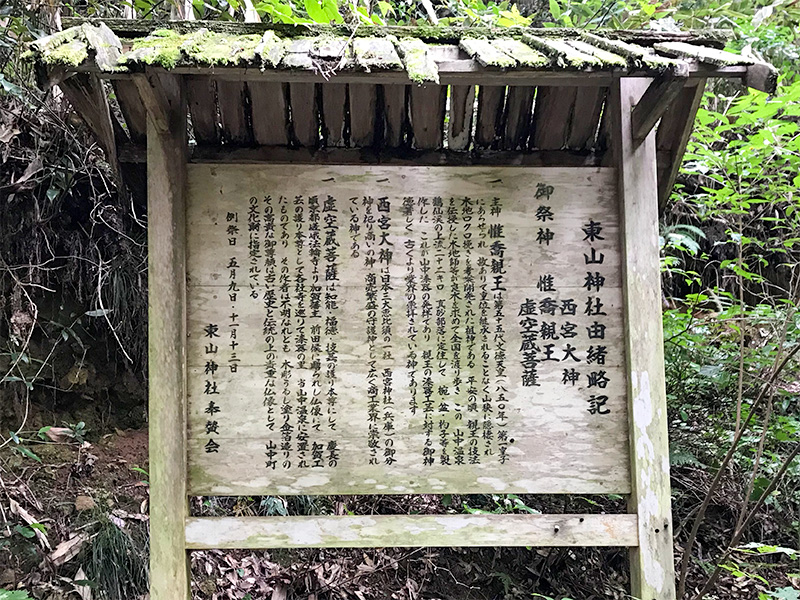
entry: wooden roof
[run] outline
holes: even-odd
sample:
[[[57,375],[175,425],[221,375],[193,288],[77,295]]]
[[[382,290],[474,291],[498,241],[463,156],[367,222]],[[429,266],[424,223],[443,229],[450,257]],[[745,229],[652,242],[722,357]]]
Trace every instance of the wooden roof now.
[[[720,50],[725,41],[718,32],[587,31],[555,29],[464,29],[419,27],[270,26],[258,23],[173,22],[160,24],[144,21],[112,20],[85,22],[64,20],[69,28],[30,44],[30,53],[47,85],[57,84],[91,128],[112,164],[131,183],[129,163],[143,162],[147,108],[158,109],[147,81],[152,74],[165,73],[181,76],[187,91],[194,159],[285,162],[362,162],[372,160],[408,160],[420,164],[465,164],[490,161],[506,164],[606,164],[609,145],[604,106],[614,77],[648,77],[654,80],[634,112],[634,136],[644,137],[657,125],[660,199],[665,200],[674,182],[706,80],[711,77],[735,79],[772,93],[778,80],[775,69],[761,61]]]
[[[239,23],[170,22],[162,25],[118,20],[98,23],[85,22],[34,42],[30,47],[35,58],[44,66],[97,72],[118,77],[154,66],[185,74],[215,73],[229,78],[318,81],[367,80],[376,83],[464,83],[472,79],[477,84],[494,78],[510,84],[553,75],[554,80],[576,77],[604,80],[610,75],[655,76],[670,72],[686,77],[735,77],[766,91],[774,91],[777,73],[771,66],[756,59],[720,50],[720,38],[713,32],[695,35],[644,31],[614,31],[592,32],[581,30],[515,28],[505,29],[476,29],[393,27],[360,27],[351,32],[340,26],[274,26]]]

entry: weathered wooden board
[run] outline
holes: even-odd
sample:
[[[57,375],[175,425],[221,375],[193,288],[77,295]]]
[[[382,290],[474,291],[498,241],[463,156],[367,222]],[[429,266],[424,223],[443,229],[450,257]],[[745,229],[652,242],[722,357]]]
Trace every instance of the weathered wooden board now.
[[[350,142],[353,147],[371,147],[375,142],[375,136],[376,116],[378,100],[378,89],[376,85],[360,84],[352,84],[348,86],[350,122]]]
[[[476,86],[450,86],[450,95],[449,118],[447,125],[447,141],[449,150],[461,151],[469,149],[472,129]]]
[[[111,81],[132,142],[137,143],[143,143],[146,139],[146,109],[142,102],[135,84],[129,80],[120,80]]]
[[[577,88],[559,87],[538,87],[532,125],[533,131],[531,142],[532,147],[541,150],[557,150],[566,146],[571,117],[576,100]]]
[[[403,515],[240,518],[188,518],[186,529],[186,546],[191,549],[288,548],[333,547],[462,547],[496,546],[500,539],[504,546],[542,547],[547,546],[635,546],[637,542],[637,515],[508,515]]]
[[[322,86],[322,102],[323,132],[323,141],[326,147],[339,147],[344,146],[344,138],[347,103],[347,86],[343,84],[328,84]]]
[[[413,146],[418,149],[432,149],[441,148],[443,144],[443,126],[446,104],[447,86],[426,85],[424,86],[411,86],[410,99],[410,120],[413,133]]]
[[[191,494],[482,493],[627,493],[630,489],[616,170],[543,168],[190,165],[188,191],[188,436],[189,486]]]
[[[247,85],[250,93],[252,116],[252,127],[256,144],[269,146],[284,145],[288,142],[287,126],[288,114],[286,102],[286,92],[284,88],[285,84],[278,82],[252,82]]]
[[[218,102],[220,113],[220,119],[222,127],[222,135],[224,140],[230,143],[244,145],[251,143],[251,136],[247,121],[246,111],[247,101],[247,84],[243,82],[230,81],[219,79],[216,81]]]
[[[406,94],[408,86],[394,85],[383,85],[384,113],[385,128],[384,133],[384,147],[393,148],[398,148],[403,145],[407,119],[407,107]]]
[[[572,150],[587,150],[593,148],[599,124],[602,109],[608,90],[600,87],[584,87],[577,90],[572,118],[566,146]]]
[[[506,104],[506,113],[505,129],[503,137],[503,148],[509,150],[526,149],[531,121],[531,111],[536,88],[525,86],[509,86]]]
[[[478,100],[477,123],[475,138],[476,149],[488,149],[493,145],[498,136],[503,111],[506,88],[502,86],[481,85],[479,89]]]
[[[186,477],[186,442],[185,317],[186,199],[185,195],[187,151],[186,98],[179,78],[168,74],[152,74],[149,85],[156,85],[163,94],[163,116],[149,109],[147,121],[148,167],[148,292],[149,314],[148,331],[149,353],[149,427],[150,519],[153,525],[150,547],[150,597],[154,600],[191,599],[190,570],[185,550],[184,521],[189,513]]]
[[[211,77],[186,77],[185,82],[195,141],[199,144],[217,145],[220,140],[220,128],[217,115],[216,82]]]
[[[289,83],[291,101],[293,130],[297,141],[300,145],[307,147],[316,147],[319,140],[319,133],[318,112],[316,99],[317,95],[317,89],[316,84],[304,83]]]
[[[631,549],[631,593],[633,597],[654,600],[675,600],[675,583],[671,502],[667,404],[665,383],[663,329],[659,318],[661,307],[661,283],[659,267],[657,187],[655,133],[651,131],[642,143],[636,144],[632,138],[632,109],[642,97],[649,81],[622,78],[612,87],[609,107],[613,145],[618,166],[619,192],[624,233],[622,246],[624,281],[624,300],[626,307],[626,347],[630,416],[631,475],[632,491],[629,497],[629,512],[638,514],[639,546]]]

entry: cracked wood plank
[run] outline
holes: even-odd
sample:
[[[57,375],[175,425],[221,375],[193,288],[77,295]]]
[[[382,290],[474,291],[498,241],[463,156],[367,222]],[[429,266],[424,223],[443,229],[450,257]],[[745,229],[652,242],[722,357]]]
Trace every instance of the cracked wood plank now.
[[[448,148],[452,150],[461,151],[469,149],[472,130],[476,86],[459,86],[455,85],[450,87],[450,98],[449,119],[447,127],[447,134]]]
[[[483,85],[479,87],[478,96],[477,124],[475,138],[475,145],[477,149],[488,149],[493,147],[498,137],[502,118],[506,90],[505,86]]]

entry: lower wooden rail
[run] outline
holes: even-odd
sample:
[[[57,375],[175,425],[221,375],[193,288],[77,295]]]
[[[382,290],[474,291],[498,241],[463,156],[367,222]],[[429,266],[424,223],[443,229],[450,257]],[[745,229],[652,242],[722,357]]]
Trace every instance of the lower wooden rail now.
[[[637,516],[633,514],[567,515],[398,515],[352,516],[235,517],[189,517],[186,522],[186,548],[194,550],[205,549],[240,549],[350,547],[459,547],[496,546],[500,541],[503,546],[605,546],[634,547],[638,545]]]

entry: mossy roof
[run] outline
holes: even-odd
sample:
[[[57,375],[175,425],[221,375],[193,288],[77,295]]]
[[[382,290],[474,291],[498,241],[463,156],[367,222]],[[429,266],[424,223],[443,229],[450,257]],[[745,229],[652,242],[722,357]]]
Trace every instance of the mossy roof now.
[[[647,72],[655,74],[670,71],[681,73],[699,65],[710,71],[736,66],[765,65],[754,59],[720,50],[720,36],[714,32],[691,34],[660,34],[652,31],[602,32],[590,34],[575,30],[514,28],[510,29],[464,29],[421,27],[370,27],[351,32],[339,26],[271,26],[247,24],[177,23],[155,24],[140,21],[123,28],[119,23],[93,22],[80,23],[30,44],[30,55],[43,66],[104,72],[133,73],[152,65],[169,69],[192,67],[315,70],[330,75],[340,71],[405,71],[411,81],[419,83],[438,82],[437,46],[458,47],[463,60],[470,60],[486,70],[582,71]]]

